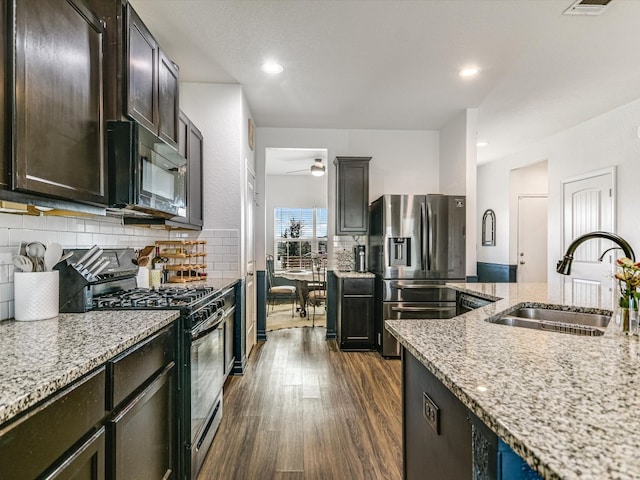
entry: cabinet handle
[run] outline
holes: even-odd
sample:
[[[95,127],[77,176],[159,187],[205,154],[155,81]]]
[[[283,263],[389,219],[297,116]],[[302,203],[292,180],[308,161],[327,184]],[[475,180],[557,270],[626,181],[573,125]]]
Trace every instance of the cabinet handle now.
[[[450,307],[392,307],[392,311],[397,312],[424,312],[441,311],[443,312],[453,310],[456,308],[452,306]]]

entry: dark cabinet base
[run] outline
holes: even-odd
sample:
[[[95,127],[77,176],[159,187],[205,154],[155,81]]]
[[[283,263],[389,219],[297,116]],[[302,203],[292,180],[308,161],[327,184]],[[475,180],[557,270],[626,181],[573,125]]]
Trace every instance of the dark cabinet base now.
[[[338,278],[337,295],[338,300],[337,315],[337,340],[341,350],[374,350],[374,278]]]

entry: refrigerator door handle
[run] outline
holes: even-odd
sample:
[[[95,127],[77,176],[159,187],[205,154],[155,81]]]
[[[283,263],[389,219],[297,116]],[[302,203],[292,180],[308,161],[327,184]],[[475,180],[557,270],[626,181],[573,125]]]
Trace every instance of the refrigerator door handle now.
[[[432,210],[431,203],[427,203],[427,227],[428,231],[427,240],[427,270],[431,270],[432,257],[433,249],[433,232],[434,226],[432,222]]]
[[[426,225],[425,212],[426,209],[424,201],[422,204],[421,202],[420,217],[420,267],[423,271],[427,269],[425,262],[425,257],[426,247],[425,243],[427,239],[425,233],[425,227],[428,228],[428,225]]]
[[[445,311],[449,311],[455,309],[455,306],[441,307],[418,307],[408,306],[406,307],[393,307],[390,309],[394,312],[425,312],[440,311],[444,312]]]
[[[446,289],[450,288],[445,285],[421,284],[412,283],[394,282],[390,283],[391,288],[400,289]]]

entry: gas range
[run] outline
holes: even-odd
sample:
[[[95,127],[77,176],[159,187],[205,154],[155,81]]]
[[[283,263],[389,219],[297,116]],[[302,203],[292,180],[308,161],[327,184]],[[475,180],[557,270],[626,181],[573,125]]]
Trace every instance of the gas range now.
[[[189,286],[187,287],[162,287],[158,289],[153,289],[137,288],[112,292],[97,296],[93,298],[93,309],[168,309],[172,308],[177,309],[192,308],[202,301],[215,294],[215,290],[211,287],[207,286]]]

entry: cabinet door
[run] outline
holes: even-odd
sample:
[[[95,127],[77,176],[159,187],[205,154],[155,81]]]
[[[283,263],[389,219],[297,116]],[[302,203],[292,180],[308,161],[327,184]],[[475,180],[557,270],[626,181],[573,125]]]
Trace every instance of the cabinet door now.
[[[105,478],[105,428],[101,427],[98,431],[66,458],[59,467],[49,474],[43,476],[44,480],[101,480]]]
[[[13,5],[15,20],[15,91],[13,181],[14,189],[102,205],[106,205],[106,169],[104,153],[103,85],[102,65],[103,57],[103,28],[101,22],[78,0],[44,0],[27,2],[14,0]]]
[[[340,340],[341,348],[358,348],[371,349],[373,346],[373,327],[374,325],[373,296],[348,296],[344,295],[342,302],[341,323]]]
[[[126,113],[152,131],[157,134],[159,118],[158,107],[158,54],[159,50],[155,40],[131,6],[127,5],[126,13],[127,17],[126,60],[126,72],[128,76],[128,88],[126,98]]]
[[[188,211],[189,223],[198,226],[203,226],[203,136],[196,126],[190,123],[189,133],[188,162],[188,176],[189,178],[187,199],[188,203],[187,207]]]
[[[110,478],[119,479],[144,478],[155,479],[167,479],[176,477],[175,466],[176,455],[175,450],[176,444],[174,386],[174,377],[175,365],[172,361],[154,381],[122,409],[109,423],[111,455],[109,463]]]
[[[159,120],[158,131],[161,138],[171,145],[177,148],[178,144],[179,128],[179,72],[178,68],[164,53],[161,49],[158,49],[158,79],[159,83],[158,100]]]
[[[368,234],[369,172],[369,165],[370,157],[336,157],[337,169],[337,216],[336,235],[342,235]]]

